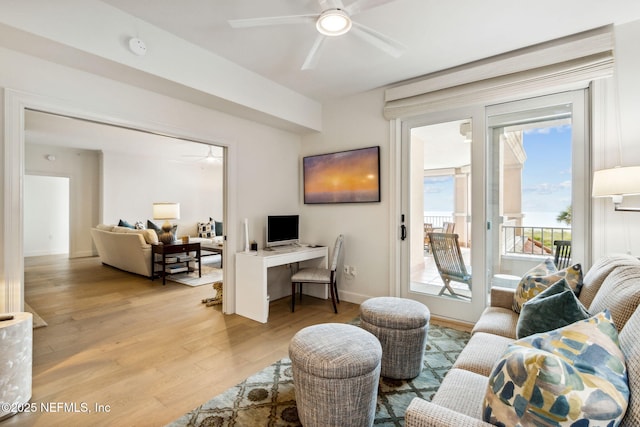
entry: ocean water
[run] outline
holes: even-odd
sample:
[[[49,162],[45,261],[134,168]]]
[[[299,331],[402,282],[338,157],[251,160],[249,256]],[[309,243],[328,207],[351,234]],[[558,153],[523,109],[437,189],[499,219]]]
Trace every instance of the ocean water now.
[[[525,226],[564,228],[571,227],[563,223],[559,223],[556,219],[560,212],[524,212],[523,225]],[[453,212],[449,211],[425,211],[424,216],[451,216]]]
[[[523,226],[550,227],[571,227],[563,223],[558,222],[556,219],[560,212],[526,212],[523,221]]]

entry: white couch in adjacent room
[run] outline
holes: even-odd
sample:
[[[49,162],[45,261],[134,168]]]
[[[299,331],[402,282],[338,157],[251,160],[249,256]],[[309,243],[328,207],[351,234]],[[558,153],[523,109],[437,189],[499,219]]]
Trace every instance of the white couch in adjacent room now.
[[[101,224],[91,229],[91,234],[95,245],[102,263],[128,272],[142,275],[147,277],[151,277],[151,245],[159,242],[155,231],[146,229],[140,230],[110,225]]]

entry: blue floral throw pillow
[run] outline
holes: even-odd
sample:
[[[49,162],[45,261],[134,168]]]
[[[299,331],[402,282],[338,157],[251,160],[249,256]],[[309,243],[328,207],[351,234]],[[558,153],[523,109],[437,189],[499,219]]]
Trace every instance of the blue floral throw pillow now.
[[[501,426],[618,426],[628,407],[629,393],[626,367],[623,354],[619,347],[617,331],[609,312],[605,310],[595,316],[549,332],[541,333],[515,341],[496,364],[490,376],[483,409],[483,420]]]

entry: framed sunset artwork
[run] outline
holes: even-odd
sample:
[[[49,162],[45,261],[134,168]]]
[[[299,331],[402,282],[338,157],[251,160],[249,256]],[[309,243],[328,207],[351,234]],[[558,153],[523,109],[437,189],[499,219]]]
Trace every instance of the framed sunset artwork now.
[[[304,204],[359,203],[380,202],[380,146],[303,157],[304,200]]]

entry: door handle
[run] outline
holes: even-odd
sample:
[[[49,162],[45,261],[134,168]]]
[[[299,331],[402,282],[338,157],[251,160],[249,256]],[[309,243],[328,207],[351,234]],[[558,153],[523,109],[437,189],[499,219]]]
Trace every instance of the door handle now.
[[[406,240],[407,234],[407,230],[405,225],[403,223],[401,226],[401,240]]]

